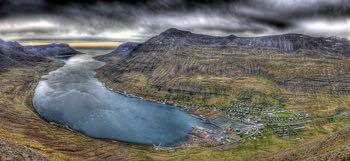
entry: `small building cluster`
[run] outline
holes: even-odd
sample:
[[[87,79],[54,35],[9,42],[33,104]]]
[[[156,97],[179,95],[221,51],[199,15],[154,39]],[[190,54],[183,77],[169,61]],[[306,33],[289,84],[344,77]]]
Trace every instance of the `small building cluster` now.
[[[294,136],[298,134],[298,130],[299,131],[305,128],[304,124],[302,123],[298,123],[300,124],[294,124],[290,125],[286,124],[282,124],[268,125],[268,127],[271,127],[274,132],[275,133],[281,137],[287,137]]]
[[[305,128],[303,123],[308,116],[308,114],[303,113],[299,113],[296,111],[290,111],[280,107],[265,107],[261,105],[257,105],[249,103],[241,102],[234,102],[225,112],[233,119],[238,119],[239,121],[242,125],[247,125],[244,127],[248,127],[251,129],[245,130],[241,128],[239,131],[248,134],[249,132],[254,134],[254,128],[248,125],[259,125],[259,128],[264,127],[271,128],[278,136],[285,137],[297,135],[297,132]],[[236,128],[241,126],[233,125],[235,130]],[[243,135],[248,137],[251,135]]]
[[[193,127],[192,128],[192,132],[190,136],[189,136],[191,141],[196,142],[200,144],[204,144],[208,145],[213,146],[231,143],[240,141],[242,139],[237,134],[230,130],[224,129],[226,130],[221,129],[215,130],[210,130],[208,129],[195,126]]]

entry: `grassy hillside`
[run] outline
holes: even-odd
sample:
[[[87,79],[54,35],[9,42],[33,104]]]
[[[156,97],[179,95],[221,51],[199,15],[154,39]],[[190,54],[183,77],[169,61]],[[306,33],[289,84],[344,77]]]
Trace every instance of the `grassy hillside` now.
[[[178,149],[174,152],[158,151],[148,146],[134,145],[123,143],[93,139],[59,126],[47,122],[39,117],[33,109],[31,105],[32,94],[36,84],[40,79],[41,75],[59,66],[61,64],[53,63],[54,64],[37,66],[31,69],[25,68],[14,68],[6,72],[1,74],[0,89],[1,89],[0,106],[0,139],[1,149],[7,153],[0,153],[1,158],[17,158],[20,160],[27,157],[33,159],[46,158],[50,160],[152,160],[207,160],[242,159],[251,157],[258,152],[271,151],[276,151],[280,148],[289,148],[300,143],[294,140],[283,140],[268,132],[263,139],[249,141],[245,143],[221,146],[217,147],[183,147]]]
[[[4,145],[0,147],[1,150],[11,149],[15,153],[1,153],[0,158],[15,158],[28,157],[30,158],[34,156],[33,160],[40,159],[35,157],[37,155],[33,153],[26,154],[28,150],[36,152],[53,160],[65,160],[108,159],[114,160],[119,159],[131,159],[134,157],[146,159],[147,157],[137,153],[143,153],[143,147],[139,150],[133,147],[132,154],[128,152],[131,146],[114,142],[93,139],[59,126],[51,124],[40,118],[33,108],[31,103],[33,91],[41,77],[43,73],[46,73],[61,65],[63,63],[52,63],[50,64],[42,64],[38,65],[33,68],[12,68],[6,72],[0,74],[0,88],[1,92],[0,99],[0,138],[5,140]]]
[[[281,150],[280,152],[271,154],[265,153],[259,154],[255,156],[248,159],[249,160],[282,160],[286,161],[288,160],[292,161],[299,160],[349,160],[350,156],[350,150],[349,146],[350,138],[349,139],[350,129],[348,128],[340,131],[326,136],[321,136],[314,139],[295,148],[285,150]]]
[[[348,87],[346,80],[338,76],[347,75],[349,60],[345,59],[340,60],[336,59],[274,55],[270,57],[244,54],[239,56],[219,56],[221,62],[229,61],[232,63],[213,63],[220,61],[214,58],[207,59],[207,71],[198,72],[199,67],[205,65],[200,63],[199,58],[193,59],[183,59],[176,57],[169,58],[166,63],[153,57],[141,59],[137,56],[109,63],[98,71],[98,77],[109,87],[114,90],[129,93],[151,99],[191,106],[190,111],[212,118],[222,115],[226,116],[225,110],[230,106],[232,102],[248,98],[252,104],[274,106],[283,105],[285,109],[309,114],[311,122],[306,124],[304,129],[295,137],[287,138],[282,138],[272,132],[270,128],[265,130],[263,136],[253,140],[229,146],[223,146],[223,152],[217,147],[202,148],[198,153],[190,155],[197,159],[226,159],[269,160],[302,159],[307,153],[296,156],[297,150],[284,151],[301,145],[306,148],[310,147],[309,152],[315,152],[309,158],[325,158],[321,155],[335,155],[335,159],[345,158],[348,151],[342,151],[342,141],[347,142],[347,138],[338,137],[329,144],[330,151],[326,154],[316,152],[316,147],[310,148],[311,144],[321,145],[327,135],[336,136],[338,131],[348,128],[350,122],[346,116],[341,116],[333,120],[329,119],[341,112],[350,110],[350,96],[346,90],[340,90]],[[141,70],[144,64],[152,64],[153,61],[157,65],[150,70]],[[299,79],[293,84],[282,83],[292,78]],[[233,73],[223,74],[214,71],[220,71],[223,67],[227,71]],[[329,81],[330,77],[340,79],[338,82]],[[124,72],[114,72],[119,70],[120,66],[124,67]],[[191,69],[197,72],[187,72]],[[345,130],[342,134],[349,132]],[[332,74],[323,74],[327,72]]]
[[[161,34],[136,47],[129,55],[123,56],[104,57],[99,59],[108,63],[97,71],[97,77],[113,90],[136,95],[148,99],[177,104],[186,105],[191,112],[206,116],[210,121],[221,116],[231,119],[246,117],[255,120],[260,120],[267,126],[260,136],[245,139],[247,142],[236,144],[240,150],[235,149],[231,146],[226,147],[224,151],[215,151],[203,149],[198,155],[192,155],[201,159],[205,158],[238,159],[247,159],[260,160],[269,159],[273,153],[280,156],[273,159],[280,160],[287,159],[301,159],[292,152],[276,152],[280,150],[291,149],[297,145],[302,144],[306,147],[313,142],[321,145],[327,135],[337,136],[336,132],[348,128],[349,124],[347,117],[350,109],[350,59],[346,57],[339,57],[317,50],[301,49],[287,53],[273,48],[257,49],[251,48],[242,48],[233,42],[227,44],[228,38],[218,38],[225,41],[226,45],[197,45],[205,40],[196,38],[204,35],[194,35],[193,40],[189,32],[182,32],[173,34],[167,35]],[[329,146],[330,152],[326,155],[332,155],[340,151],[343,138],[338,137],[333,146]],[[290,131],[294,134],[286,138],[284,132],[292,126],[303,126],[301,131]],[[320,153],[315,152],[310,158],[322,158]],[[209,37],[207,41],[216,43],[216,37]],[[340,158],[346,158],[347,151],[342,151]],[[244,139],[247,135],[241,135]]]
[[[303,141],[291,138],[289,139],[284,139],[275,135],[272,131],[266,130],[263,136],[258,139],[237,143],[213,147],[205,147],[193,145],[177,148],[175,152],[157,151],[152,147],[93,139],[67,129],[47,122],[39,117],[33,109],[31,105],[31,101],[34,88],[42,75],[61,65],[61,63],[39,64],[33,68],[12,68],[0,75],[0,88],[1,92],[0,101],[0,142],[1,146],[0,151],[4,151],[0,156],[3,158],[9,158],[22,160],[24,158],[58,160],[157,160],[239,160],[246,159],[261,160],[270,158],[270,155],[276,153],[281,157],[274,159],[293,158],[289,153],[294,154],[289,151],[279,154],[278,151],[282,149],[290,149],[303,143],[312,142],[332,133],[339,131],[347,127],[350,121],[347,117],[338,119],[334,122],[324,121],[315,122],[307,126],[307,129],[302,133]],[[272,98],[272,93],[287,93],[290,92],[279,87],[274,83],[264,78],[248,76],[246,76],[234,81],[234,85],[240,85],[238,94],[232,94],[232,98],[238,99],[247,98],[243,88],[254,89],[258,91],[265,91],[268,99],[275,100],[278,104],[278,99]],[[336,98],[330,97],[330,95],[324,94],[317,96],[320,101],[326,98],[333,101],[323,101],[329,103],[329,106],[342,106],[341,100],[345,100],[345,96],[341,95]],[[227,78],[222,77],[208,78],[195,77],[195,80],[205,80],[219,82],[226,82]],[[314,96],[310,94],[310,99],[294,97],[292,103],[297,103],[306,102],[310,100],[309,105],[313,104],[312,99]],[[328,148],[339,148],[342,142],[342,136],[337,142]],[[215,112],[205,108],[201,110],[204,113],[211,112],[215,116]],[[145,77],[138,75],[138,82],[142,82]],[[181,100],[185,98],[177,97]],[[318,106],[322,107],[320,102]],[[255,98],[251,100],[255,102]]]
[[[208,57],[200,56],[195,57],[191,55],[184,57],[173,55],[160,57],[140,54],[117,61],[111,62],[99,70],[98,77],[102,79],[107,85],[119,91],[123,91],[148,98],[177,103],[203,107],[227,107],[234,100],[238,91],[251,88],[266,94],[282,96],[287,99],[286,106],[292,109],[300,109],[314,115],[330,114],[335,113],[337,109],[349,108],[349,95],[350,82],[348,79],[350,72],[349,59],[341,59],[313,58],[302,56],[294,56],[278,55],[264,56],[244,54],[240,55],[217,55]]]

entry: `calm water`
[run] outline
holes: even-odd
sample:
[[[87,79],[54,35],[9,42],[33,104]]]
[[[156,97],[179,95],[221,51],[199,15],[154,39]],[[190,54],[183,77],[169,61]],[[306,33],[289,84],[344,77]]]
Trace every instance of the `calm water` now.
[[[89,136],[97,138],[103,138],[144,144],[171,145],[179,143],[186,140],[186,136],[191,130],[194,125],[203,126],[201,121],[191,116],[178,108],[173,106],[155,103],[135,98],[127,97],[110,91],[106,88],[94,77],[95,73],[94,70],[105,64],[92,58],[102,52],[89,49],[88,54],[78,55],[70,58],[63,67],[49,73],[48,75],[44,76],[45,80],[39,82],[34,95],[33,102],[35,108],[39,114],[47,120],[66,125]]]

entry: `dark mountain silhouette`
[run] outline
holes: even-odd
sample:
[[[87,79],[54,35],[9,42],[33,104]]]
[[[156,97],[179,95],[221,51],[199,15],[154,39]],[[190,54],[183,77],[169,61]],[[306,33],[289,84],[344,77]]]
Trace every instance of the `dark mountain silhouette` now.
[[[3,71],[7,68],[12,67],[21,67],[32,66],[39,63],[44,63],[50,61],[49,58],[62,58],[70,56],[76,54],[80,53],[79,52],[69,47],[68,45],[64,44],[53,44],[37,46],[23,46],[21,45],[17,42],[11,41],[7,42],[2,40],[0,40],[0,66]]]

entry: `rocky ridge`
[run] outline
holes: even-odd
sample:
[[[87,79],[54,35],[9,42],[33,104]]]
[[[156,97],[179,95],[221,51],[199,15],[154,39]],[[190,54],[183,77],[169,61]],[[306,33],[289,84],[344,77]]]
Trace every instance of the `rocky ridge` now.
[[[314,52],[316,52],[321,55],[332,56],[350,56],[350,42],[345,39],[331,37],[327,38],[319,37],[315,37],[299,34],[287,34],[256,37],[240,37],[233,35],[219,37],[221,36],[212,36],[200,34],[195,34],[188,31],[184,31],[173,28],[171,28],[148,40],[139,46],[139,50],[146,51],[154,49],[154,48],[168,50],[175,50],[181,48],[196,48],[205,47],[202,49],[226,49],[228,54],[234,54],[238,51],[254,51],[252,52],[261,51],[277,50],[280,52],[287,54],[294,53],[300,50],[308,50]]]

